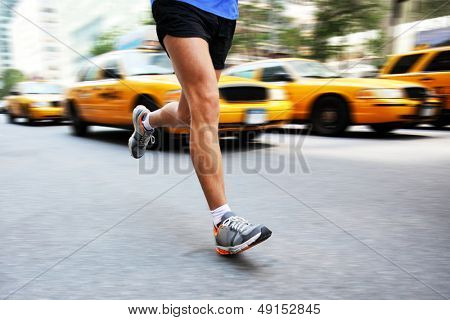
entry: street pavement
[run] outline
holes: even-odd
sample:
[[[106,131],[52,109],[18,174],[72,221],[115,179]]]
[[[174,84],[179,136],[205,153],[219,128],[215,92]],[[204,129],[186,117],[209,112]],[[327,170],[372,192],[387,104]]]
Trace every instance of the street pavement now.
[[[222,141],[228,198],[233,210],[252,221],[264,223],[273,230],[273,236],[266,242],[238,256],[224,258],[213,251],[212,223],[196,177],[193,173],[186,145],[178,144],[163,150],[148,151],[144,160],[136,161],[129,156],[127,147],[128,131],[96,127],[88,137],[81,138],[71,135],[69,127],[64,125],[42,124],[32,127],[22,124],[7,124],[5,115],[0,117],[0,297],[10,299],[444,299],[450,297],[450,129],[436,130],[425,127],[414,130],[400,130],[382,139],[363,127],[355,127],[343,137],[335,138],[309,136],[299,127],[265,134],[255,143],[240,145],[230,139]]]

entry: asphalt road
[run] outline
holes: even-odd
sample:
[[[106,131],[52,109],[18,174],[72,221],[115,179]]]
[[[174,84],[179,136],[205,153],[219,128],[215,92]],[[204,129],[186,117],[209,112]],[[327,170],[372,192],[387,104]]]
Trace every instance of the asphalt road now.
[[[235,257],[221,257],[214,252],[210,217],[184,145],[180,145],[161,151],[149,151],[141,163],[130,158],[126,144],[129,135],[126,131],[97,127],[89,137],[79,138],[71,135],[67,126],[42,124],[35,127],[6,124],[6,117],[0,116],[0,297],[11,299],[442,299],[450,297],[450,128],[443,130],[401,130],[385,138],[379,138],[364,128],[356,128],[341,138],[301,136],[298,129],[266,134],[256,143],[241,147],[231,140],[223,141],[226,180],[230,204],[237,213],[255,222],[263,222],[273,230],[273,236],[264,244]]]

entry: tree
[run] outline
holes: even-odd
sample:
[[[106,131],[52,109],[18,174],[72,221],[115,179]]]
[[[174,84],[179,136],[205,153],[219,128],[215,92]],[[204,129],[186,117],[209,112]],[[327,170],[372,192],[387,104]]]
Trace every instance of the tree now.
[[[0,90],[0,97],[8,96],[11,90],[14,86],[17,83],[24,80],[25,78],[24,74],[19,70],[10,68],[12,69],[7,69],[2,72],[1,79],[3,84],[1,89]]]
[[[446,16],[450,15],[450,6],[448,0],[412,0],[412,11],[407,21],[421,20],[426,17],[428,19],[437,17]]]
[[[379,57],[384,55],[384,46],[387,40],[387,36],[385,32],[381,30],[380,30],[376,38],[371,39],[367,40],[365,45],[368,52],[372,55],[377,56]]]
[[[103,54],[114,50],[115,46],[115,42],[118,37],[120,36],[121,32],[117,30],[113,30],[104,33],[99,36],[98,36],[89,52],[92,56],[95,56]]]
[[[300,46],[308,46],[310,41],[308,39],[301,35],[300,30],[296,27],[292,27],[281,30],[279,36],[279,40],[280,44],[287,48],[287,49],[295,54],[295,55],[300,56],[299,49]]]
[[[240,18],[238,24],[238,30],[234,38],[233,44],[233,52],[242,52],[246,54],[254,54],[260,43],[267,42],[274,44],[279,44],[278,40],[279,36],[280,26],[286,24],[286,19],[282,15],[284,8],[283,0],[256,0],[251,2],[241,4],[239,9],[240,11]]]
[[[356,32],[379,28],[380,22],[386,9],[381,0],[349,0],[345,1],[327,0],[315,0],[317,6],[316,19],[316,23],[313,36],[314,40],[312,49],[314,57],[320,60],[324,60],[331,56],[336,55],[342,49],[338,46],[332,46],[328,43],[328,39],[335,36],[341,36]]]
[[[141,19],[140,23],[143,25],[155,25],[155,22],[152,15],[152,13],[150,10],[146,12],[145,17]]]

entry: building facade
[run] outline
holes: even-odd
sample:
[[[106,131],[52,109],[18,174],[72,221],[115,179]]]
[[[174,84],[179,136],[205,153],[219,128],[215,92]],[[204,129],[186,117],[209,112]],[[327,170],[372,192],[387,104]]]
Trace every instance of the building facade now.
[[[62,75],[61,62],[61,48],[58,40],[60,37],[59,18],[57,8],[57,0],[22,0],[16,6],[13,20],[11,24],[11,29],[13,60],[14,67],[22,71],[28,78],[35,79],[60,80]]]
[[[59,9],[60,13],[62,38],[65,44],[62,48],[63,54],[63,69],[62,76],[65,81],[73,81],[80,67],[85,63],[89,63],[90,51],[97,38],[105,32],[116,31],[121,34],[125,34],[139,27],[143,21],[148,19],[151,14],[149,0],[135,0],[131,1],[127,0],[101,1],[87,0],[59,0]]]
[[[31,78],[40,78],[59,81],[67,85],[74,80],[78,70],[84,63],[88,63],[91,49],[98,37],[104,33],[115,30],[119,33],[124,33],[137,27],[151,14],[149,0],[135,0],[131,2],[127,0],[116,0],[107,2],[90,0],[21,0],[16,7],[17,14],[12,18],[11,33],[13,41],[13,65]]]
[[[13,15],[13,11],[9,8],[14,8],[18,0],[3,0],[0,6],[0,74],[6,69],[13,67],[12,58],[11,38],[10,33],[10,26]]]

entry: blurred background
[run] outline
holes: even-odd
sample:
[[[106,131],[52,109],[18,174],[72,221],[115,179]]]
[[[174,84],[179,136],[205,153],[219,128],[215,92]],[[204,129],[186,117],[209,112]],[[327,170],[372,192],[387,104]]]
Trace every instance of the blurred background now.
[[[359,1],[307,0],[259,0],[253,1],[240,1],[241,18],[239,22],[232,52],[228,60],[229,65],[265,57],[293,56],[317,59],[328,64],[332,68],[343,71],[345,76],[374,76],[388,54],[407,52],[421,45],[440,46],[448,44],[450,37],[450,7],[445,0],[363,0]],[[83,60],[81,56],[90,57],[115,49],[125,49],[142,46],[157,40],[150,9],[149,0],[128,1],[124,0],[107,1],[81,0],[2,0],[0,8],[0,78],[4,84],[0,96],[5,96],[13,83],[24,78],[54,80],[67,84],[72,81]],[[356,58],[359,63],[351,69]]]
[[[291,111],[291,97],[298,120],[306,120],[313,94],[333,94],[333,99],[315,100],[311,121],[319,134],[313,135],[297,122],[265,131],[256,137],[241,135],[248,142],[221,139],[228,194],[233,209],[253,222],[267,224],[275,235],[263,246],[227,260],[215,254],[208,209],[192,168],[187,143],[175,143],[166,149],[149,151],[139,163],[130,158],[127,146],[129,131],[92,125],[91,133],[67,93],[78,89],[76,97],[94,124],[130,124],[132,107],[149,101],[146,90],[155,89],[159,94],[159,104],[177,99],[180,92],[173,75],[119,74],[114,67],[114,56],[126,55],[126,49],[159,47],[148,0],[0,0],[0,110],[7,112],[0,119],[0,299],[449,299],[450,295],[450,199],[448,189],[450,172],[450,76],[450,16],[449,0],[279,0],[239,1],[241,15],[227,65],[239,71],[241,63],[269,58],[287,57],[310,58],[327,65],[312,61],[302,63],[313,71],[303,76],[304,66],[290,74],[270,71],[265,83],[247,79],[233,80],[238,97],[224,96],[222,109],[244,110],[228,122],[237,124],[233,129],[266,123],[264,108],[279,116]],[[390,80],[410,77],[409,69],[424,60],[430,68],[409,78],[413,83]],[[439,106],[449,117],[430,126],[430,112]],[[73,133],[64,125],[63,104],[70,111]],[[389,74],[378,73],[391,54]],[[290,91],[288,95],[270,82],[282,82]],[[167,61],[165,53],[150,51],[149,55]],[[364,119],[350,124],[352,110]],[[433,47],[430,51],[409,54],[414,48]],[[350,103],[334,96],[339,87]],[[49,121],[36,123],[33,114]],[[100,57],[94,57],[114,50],[123,51]],[[402,127],[389,125],[401,120]],[[258,91],[249,90],[251,81]],[[286,169],[275,173],[273,167]]]

